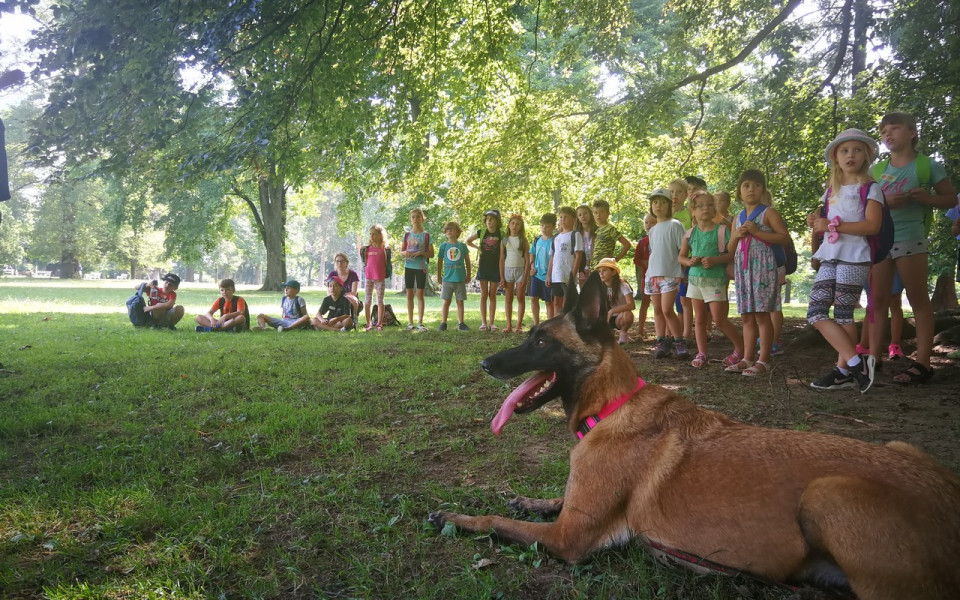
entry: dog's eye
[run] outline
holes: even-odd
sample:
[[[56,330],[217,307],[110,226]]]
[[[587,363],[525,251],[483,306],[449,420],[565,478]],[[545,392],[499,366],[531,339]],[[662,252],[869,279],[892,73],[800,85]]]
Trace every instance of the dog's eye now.
[[[544,347],[547,343],[545,339],[541,338],[538,338],[535,342],[535,346],[538,347]]]

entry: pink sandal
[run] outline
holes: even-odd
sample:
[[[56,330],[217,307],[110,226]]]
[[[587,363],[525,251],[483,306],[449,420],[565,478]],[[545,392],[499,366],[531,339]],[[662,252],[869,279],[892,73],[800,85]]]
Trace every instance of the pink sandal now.
[[[695,368],[702,368],[706,365],[708,361],[706,353],[699,352],[696,356],[692,362],[691,361],[691,366]]]
[[[733,350],[735,351],[722,360],[723,366],[728,367],[738,364],[743,358],[743,356],[739,351]]]

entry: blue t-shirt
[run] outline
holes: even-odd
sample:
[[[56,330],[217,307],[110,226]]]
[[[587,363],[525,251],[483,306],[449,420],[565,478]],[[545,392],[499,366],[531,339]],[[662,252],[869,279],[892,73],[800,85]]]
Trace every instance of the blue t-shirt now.
[[[540,235],[531,243],[529,252],[533,257],[533,262],[535,269],[535,276],[542,281],[546,281],[550,258],[553,238],[545,239]]]
[[[904,207],[889,210],[894,224],[894,237],[896,242],[925,239],[928,237],[924,223],[924,216],[926,205],[911,200]],[[893,195],[907,193],[912,189],[920,187],[920,183],[916,169],[916,159],[903,167],[896,167],[888,164],[879,181],[885,198]],[[930,158],[930,179],[929,184],[931,188],[947,177],[945,170],[942,165]]]
[[[957,220],[960,216],[960,208],[956,207],[953,207],[946,212],[946,218],[950,219],[951,223]],[[960,234],[955,238],[960,241]],[[960,196],[957,197],[960,198]]]
[[[405,246],[402,251],[419,252],[427,250],[429,246],[429,234],[425,231],[417,233],[411,231],[404,234]],[[412,258],[405,258],[404,263],[405,268],[416,269],[427,271],[429,260],[425,257],[419,256]]]
[[[444,260],[443,282],[448,282],[452,283],[461,282],[466,282],[466,270],[465,263],[468,251],[467,246],[461,242],[452,243],[446,242],[440,244],[439,251]]]
[[[298,319],[306,314],[305,307],[305,301],[298,295],[291,299],[284,296],[284,297],[281,303],[283,318],[288,319]]]

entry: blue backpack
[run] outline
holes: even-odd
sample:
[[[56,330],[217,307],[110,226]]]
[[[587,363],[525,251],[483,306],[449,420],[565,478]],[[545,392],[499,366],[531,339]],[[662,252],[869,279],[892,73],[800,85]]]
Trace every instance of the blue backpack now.
[[[795,273],[798,265],[798,259],[795,246],[792,240],[787,248],[783,246],[775,244],[770,244],[758,238],[754,239],[771,247],[775,258],[777,267],[785,267],[785,273],[788,275]],[[748,217],[744,208],[738,218],[738,225],[741,226],[748,220],[752,221],[758,218],[769,206],[761,204],[753,210],[752,214]]]
[[[142,296],[146,284],[143,284],[136,293],[127,300],[126,304],[128,311],[128,316],[132,324],[136,327],[147,327],[153,324],[151,317],[144,312],[146,304]]]

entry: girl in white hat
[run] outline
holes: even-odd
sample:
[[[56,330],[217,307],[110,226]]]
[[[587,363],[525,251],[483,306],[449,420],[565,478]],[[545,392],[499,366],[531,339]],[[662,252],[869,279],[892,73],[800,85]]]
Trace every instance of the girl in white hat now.
[[[876,361],[874,356],[856,353],[857,332],[854,320],[854,309],[869,275],[874,259],[868,237],[879,232],[882,224],[884,199],[883,193],[868,170],[878,151],[877,142],[858,129],[848,129],[839,134],[826,148],[825,155],[831,165],[829,187],[822,200],[827,211],[824,216],[819,211],[808,215],[807,222],[814,232],[824,234],[823,242],[813,256],[821,264],[809,297],[807,319],[839,353],[838,365],[810,385],[817,389],[830,390],[858,387],[863,394],[873,385]],[[833,308],[833,319],[828,315],[831,304]]]

